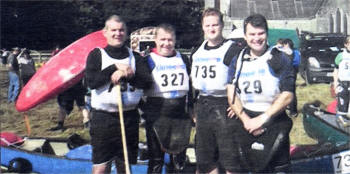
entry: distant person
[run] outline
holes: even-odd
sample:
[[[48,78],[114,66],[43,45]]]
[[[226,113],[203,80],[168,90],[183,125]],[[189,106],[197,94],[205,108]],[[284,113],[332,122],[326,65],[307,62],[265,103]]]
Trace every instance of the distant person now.
[[[20,77],[22,84],[22,86],[26,86],[25,85],[31,78],[35,73],[36,71],[35,67],[35,63],[31,56],[30,55],[30,51],[31,50],[25,49],[22,54],[18,58],[19,69],[20,73]]]
[[[9,81],[8,96],[8,103],[11,103],[16,101],[20,89],[19,72],[19,67],[17,57],[18,56],[20,52],[20,48],[16,47],[15,47],[10,55],[9,55],[7,64],[8,68]]]
[[[85,76],[87,85],[91,90],[91,107],[92,105],[90,131],[92,150],[92,162],[93,166],[92,173],[110,173],[112,161],[115,163],[118,173],[126,173],[126,169],[122,141],[121,127],[119,116],[120,112],[117,99],[117,91],[113,89],[113,85],[120,84],[122,88],[121,92],[124,117],[125,132],[129,163],[136,164],[138,154],[139,132],[139,124],[140,116],[138,110],[138,105],[143,94],[142,90],[137,88],[149,88],[152,83],[152,79],[146,59],[142,57],[137,53],[128,48],[125,42],[127,38],[127,28],[123,19],[120,16],[114,15],[108,18],[105,22],[105,26],[102,30],[103,34],[107,41],[107,46],[103,48],[95,48],[89,53],[86,64]]]
[[[284,50],[289,50],[285,52],[290,58],[292,63],[293,68],[295,77],[295,81],[296,79],[299,68],[301,57],[300,51],[294,48],[294,44],[292,40],[288,38],[287,38],[283,40],[283,46]],[[289,107],[289,116],[292,117],[296,117],[298,116],[297,105],[297,99],[296,92],[295,90],[293,93],[293,101],[289,104],[288,109]],[[296,90],[296,88],[294,89]]]
[[[54,49],[51,53],[51,57],[52,57],[61,51],[60,46],[58,45],[56,45]]]
[[[79,81],[78,83],[58,95],[57,100],[59,107],[58,121],[58,125],[57,126],[50,129],[48,130],[53,131],[61,130],[64,131],[64,122],[66,117],[70,114],[73,109],[74,105],[74,101],[82,113],[83,117],[83,123],[86,128],[88,128],[89,117],[89,113],[85,106],[85,94],[87,93],[87,89],[83,86],[82,81]]]
[[[283,47],[283,43],[284,39],[283,38],[279,38],[276,42],[275,48],[276,47],[280,50],[282,51],[284,46]]]
[[[186,160],[186,149],[189,142],[191,128],[192,128],[190,116],[186,113],[187,104],[186,103],[189,90],[189,73],[190,68],[189,59],[175,50],[175,43],[176,39],[175,30],[170,24],[162,24],[157,27],[155,36],[156,48],[152,50],[147,58],[152,71],[153,83],[152,87],[144,92],[147,97],[143,110],[146,123],[146,131],[149,160],[147,174],[161,173],[164,162],[164,155],[167,151],[170,155],[170,162],[167,166],[167,173],[181,173]]]
[[[239,55],[234,57],[229,68],[229,80],[230,84],[227,85],[227,95],[230,108],[235,114],[228,115],[237,117],[240,121],[237,127],[231,132],[236,138],[240,152],[240,162],[244,172],[269,173],[286,173],[290,172],[290,158],[289,151],[290,147],[289,140],[289,133],[292,127],[292,121],[286,114],[285,109],[293,99],[293,93],[295,86],[295,79],[292,65],[290,59],[284,54],[277,49],[267,45],[268,31],[268,26],[265,17],[259,14],[248,16],[244,21],[244,33],[248,46],[241,51]]]
[[[2,51],[1,54],[1,61],[3,66],[6,66],[8,58],[9,54],[10,56],[10,51],[9,51],[5,49],[0,50]]]
[[[283,40],[283,46],[285,50],[290,50],[292,51],[287,51],[286,53],[287,55],[291,55],[291,57],[290,57],[292,62],[293,68],[295,73],[299,73],[298,72],[301,56],[300,51],[298,49],[294,48],[294,44],[292,40],[288,38],[287,38]]]
[[[348,109],[349,105],[350,95],[350,66],[349,68],[350,62],[350,36],[349,36],[345,38],[344,43],[344,50],[336,56],[335,60],[335,64],[336,66],[334,70],[334,83],[335,91],[337,98],[337,111],[338,121],[340,121],[343,123],[348,122],[350,118]]]

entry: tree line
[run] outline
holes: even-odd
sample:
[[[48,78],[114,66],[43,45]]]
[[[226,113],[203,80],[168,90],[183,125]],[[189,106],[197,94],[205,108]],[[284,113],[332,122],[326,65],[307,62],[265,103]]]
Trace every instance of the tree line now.
[[[149,26],[155,26],[161,23],[170,23],[176,28],[177,40],[177,48],[191,48],[192,46],[200,43],[202,39],[200,20],[200,15],[204,5],[204,0],[97,0],[85,1],[67,0],[45,1],[19,1],[8,0],[0,2],[1,12],[1,48],[10,48],[16,46],[39,50],[46,50],[51,49],[57,45],[64,47],[83,36],[94,31],[99,30],[104,26],[104,20],[112,14],[117,14],[123,16],[127,23],[129,34],[133,31],[139,28]]]

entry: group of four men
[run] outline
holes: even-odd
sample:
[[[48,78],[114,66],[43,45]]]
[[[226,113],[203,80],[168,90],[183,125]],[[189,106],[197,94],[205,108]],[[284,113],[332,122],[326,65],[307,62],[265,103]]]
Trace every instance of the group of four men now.
[[[105,48],[96,48],[88,55],[86,70],[86,78],[88,86],[91,90],[92,117],[90,130],[92,149],[93,173],[108,173],[114,159],[118,173],[125,173],[122,140],[118,114],[118,105],[113,84],[121,84],[122,92],[124,120],[129,159],[130,164],[136,163],[138,144],[138,129],[139,113],[137,109],[140,99],[145,99],[142,109],[146,124],[146,132],[149,158],[148,173],[161,173],[164,162],[164,151],[171,154],[171,166],[168,173],[181,172],[181,164],[185,159],[185,153],[189,138],[191,123],[189,115],[193,116],[196,124],[196,136],[195,141],[197,168],[198,173],[219,173],[219,167],[228,173],[249,172],[270,172],[287,171],[289,162],[289,132],[292,126],[292,122],[283,111],[293,98],[294,84],[295,78],[290,61],[286,55],[275,49],[271,49],[267,44],[267,23],[265,17],[258,14],[250,16],[244,20],[244,32],[248,46],[242,50],[233,41],[224,39],[222,32],[224,26],[223,17],[220,11],[210,7],[202,13],[202,27],[206,40],[193,52],[189,58],[175,50],[176,37],[174,28],[167,24],[162,24],[157,27],[155,37],[156,47],[146,57],[142,57],[127,47],[125,43],[127,30],[125,23],[119,16],[115,15],[106,20],[103,32],[108,44]]]

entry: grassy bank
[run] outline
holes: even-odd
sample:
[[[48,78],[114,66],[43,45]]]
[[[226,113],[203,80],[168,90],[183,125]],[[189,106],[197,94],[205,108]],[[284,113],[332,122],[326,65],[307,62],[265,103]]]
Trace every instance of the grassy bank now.
[[[24,114],[28,115],[30,121],[31,131],[31,136],[49,137],[67,137],[74,133],[80,134],[83,138],[89,139],[89,135],[88,130],[84,129],[82,122],[82,114],[75,108],[65,122],[66,130],[63,132],[59,131],[55,132],[46,131],[51,127],[56,126],[58,111],[58,107],[55,97],[47,102],[40,105],[29,111],[24,113],[20,113],[16,111],[13,103],[7,103],[7,93],[8,83],[7,72],[4,67],[0,67],[0,84],[1,88],[0,95],[0,118],[1,126],[0,124],[1,131],[11,131],[23,136],[27,135],[27,130],[24,123]],[[317,84],[309,86],[305,86],[304,80],[302,80],[299,75],[297,82],[297,87],[298,109],[300,113],[304,104],[315,100],[319,100],[325,104],[328,104],[332,99],[329,90],[329,84]],[[313,144],[317,142],[307,136],[304,130],[302,122],[302,113],[297,118],[293,118],[294,125],[290,134],[291,142],[293,144]],[[140,130],[140,141],[146,141],[145,136],[145,132],[142,127]]]

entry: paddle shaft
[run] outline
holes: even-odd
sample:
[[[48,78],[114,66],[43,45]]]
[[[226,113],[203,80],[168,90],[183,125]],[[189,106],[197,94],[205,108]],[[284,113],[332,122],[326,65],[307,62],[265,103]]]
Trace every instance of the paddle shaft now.
[[[22,114],[24,115],[24,120],[27,132],[27,136],[30,136],[31,132],[30,122],[29,121],[27,113]]]
[[[122,140],[124,156],[125,164],[126,174],[130,174],[130,170],[128,156],[127,146],[126,141],[125,128],[124,123],[123,108],[122,101],[121,88],[120,84],[118,84],[116,85],[117,95],[118,109],[120,121],[120,125],[121,129]]]

